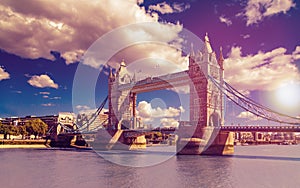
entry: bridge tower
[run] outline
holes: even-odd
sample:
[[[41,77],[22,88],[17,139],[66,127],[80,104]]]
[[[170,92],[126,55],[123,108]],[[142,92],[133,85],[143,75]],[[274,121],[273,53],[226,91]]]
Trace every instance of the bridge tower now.
[[[223,57],[221,53],[219,61],[217,60],[215,52],[213,52],[209,41],[208,35],[206,33],[205,39],[205,43],[204,48],[200,51],[196,55],[192,48],[189,59],[189,67],[188,74],[191,80],[190,87],[190,121],[192,125],[197,125],[197,129],[205,127],[210,126],[218,127],[223,125],[223,95],[221,91],[209,80],[207,78],[208,75],[212,76],[216,81],[223,82],[224,77],[223,76]],[[196,134],[201,131],[196,131],[195,134]]]
[[[189,58],[189,67],[188,74],[190,78],[190,127],[180,127],[179,134],[179,139],[177,143],[177,150],[179,154],[227,154],[233,152],[233,139],[231,133],[219,133],[215,127],[219,127],[224,125],[224,107],[223,94],[208,77],[208,74],[221,84],[224,82],[224,71],[223,64],[224,60],[222,52],[222,48],[220,48],[220,55],[218,60],[215,51],[213,51],[207,33],[204,39],[204,48],[195,53],[192,47]],[[232,149],[231,144],[228,143],[232,141]]]
[[[139,135],[125,136],[123,129],[135,129],[137,124],[136,117],[136,93],[133,92],[131,87],[135,82],[134,76],[131,77],[128,71],[124,60],[122,60],[115,74],[110,70],[108,81],[108,92],[109,114],[109,120],[108,124],[107,131],[110,135],[109,137],[106,132],[104,133],[100,131],[98,133],[98,137],[100,138],[97,143],[97,147],[102,148],[110,149],[114,148],[121,149],[127,149],[131,150],[145,148],[146,146],[146,142],[145,135]],[[122,88],[124,85],[129,87]]]
[[[132,79],[127,69],[123,59],[120,64],[118,69],[115,74],[110,70],[108,82],[108,90],[109,112],[109,119],[108,128],[113,130],[120,129],[122,125],[129,129],[134,129],[136,124],[134,120],[136,119],[136,93],[131,93],[130,89],[122,90],[118,87],[123,84],[129,84],[133,82],[133,77]]]

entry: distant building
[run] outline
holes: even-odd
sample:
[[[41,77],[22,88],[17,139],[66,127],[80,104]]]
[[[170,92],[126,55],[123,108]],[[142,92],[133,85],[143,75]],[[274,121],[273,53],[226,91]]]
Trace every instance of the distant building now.
[[[108,113],[101,113],[97,116],[96,117],[94,113],[89,113],[85,114],[86,113],[82,114],[78,114],[77,116],[76,123],[78,127],[76,128],[80,128],[81,127],[86,129],[86,131],[91,131],[99,128],[100,125],[102,127],[100,128],[105,128],[108,122]]]
[[[19,126],[23,125],[30,120],[35,119],[39,119],[41,120],[48,125],[48,133],[52,135],[56,135],[63,130],[57,125],[60,123],[62,123],[71,126],[69,127],[73,127],[75,120],[75,116],[73,113],[67,112],[61,112],[57,115],[39,116],[14,117],[2,118],[1,117],[0,122],[4,125],[10,125]]]
[[[178,121],[179,125],[179,127],[186,126],[191,126],[190,121]]]

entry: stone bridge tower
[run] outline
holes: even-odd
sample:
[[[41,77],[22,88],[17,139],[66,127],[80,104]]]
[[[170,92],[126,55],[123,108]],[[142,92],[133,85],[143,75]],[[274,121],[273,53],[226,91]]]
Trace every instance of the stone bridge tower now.
[[[220,55],[218,59],[214,50],[213,52],[207,33],[204,39],[204,47],[199,51],[196,54],[192,48],[189,59],[189,67],[188,74],[190,78],[190,122],[191,126],[185,127],[184,126],[179,128],[177,147],[178,154],[210,154],[214,155],[233,154],[233,134],[228,132],[219,132],[219,128],[216,128],[224,125],[224,107],[223,94],[208,77],[208,75],[212,77],[223,86],[224,80],[224,72],[223,65],[224,59],[222,53],[222,48],[220,48]]]
[[[125,128],[131,129],[135,129],[135,121],[134,121],[136,114],[135,115],[136,109],[136,94],[131,92],[130,89],[124,90],[119,89],[119,85],[133,83],[133,79],[127,70],[125,62],[123,60],[115,74],[110,70],[108,82],[108,93],[109,99],[108,97],[109,105],[109,129],[121,129],[121,126],[125,126]]]
[[[189,57],[189,68],[188,73],[191,80],[190,87],[190,121],[192,126],[197,126],[197,130],[195,132],[196,137],[200,136],[200,129],[204,127],[211,126],[215,127],[222,126],[224,122],[223,121],[224,112],[223,103],[223,95],[221,91],[213,84],[211,80],[207,79],[208,75],[212,76],[216,80],[221,83],[223,83],[224,75],[223,64],[224,58],[223,60],[222,50],[221,52],[219,60],[217,60],[216,53],[213,51],[207,34],[206,33],[204,48],[196,53],[192,50]]]

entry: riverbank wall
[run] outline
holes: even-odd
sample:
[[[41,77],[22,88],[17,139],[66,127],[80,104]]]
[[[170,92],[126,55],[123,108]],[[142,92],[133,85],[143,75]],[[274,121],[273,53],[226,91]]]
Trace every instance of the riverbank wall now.
[[[41,139],[37,140],[26,139],[22,140],[18,140],[12,139],[13,140],[7,139],[0,139],[0,149],[3,148],[46,148],[50,147],[50,140]]]

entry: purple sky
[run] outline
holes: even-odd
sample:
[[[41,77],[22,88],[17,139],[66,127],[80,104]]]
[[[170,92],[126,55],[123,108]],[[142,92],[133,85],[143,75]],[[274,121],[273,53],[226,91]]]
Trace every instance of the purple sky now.
[[[83,99],[72,103],[73,80],[78,63],[88,48],[99,38],[121,26],[144,22],[155,22],[162,27],[141,28],[115,37],[114,45],[119,44],[133,37],[145,37],[164,42],[174,41],[179,46],[181,41],[179,34],[183,29],[187,29],[202,39],[208,33],[213,49],[219,56],[219,47],[222,46],[225,59],[225,78],[228,83],[254,100],[275,110],[295,116],[300,115],[300,76],[299,72],[300,64],[300,24],[300,2],[293,0],[261,0],[258,4],[255,0],[241,1],[236,0],[228,1],[219,0],[203,1],[189,0],[167,1],[152,0],[138,1],[133,0],[127,1],[120,0],[78,1],[67,0],[59,1],[27,1],[26,6],[16,1],[2,0],[0,4],[0,88],[1,92],[0,103],[0,117],[56,114],[61,111],[71,111],[75,109],[79,111],[93,111],[93,102]],[[158,91],[139,95],[138,99],[140,115],[149,116],[160,118],[161,125],[172,125],[179,117],[180,112],[183,113],[181,119],[186,119],[188,115],[188,107],[185,101],[178,102],[178,95],[171,91]],[[110,65],[114,66],[124,58],[129,65],[142,58],[160,58],[168,60],[180,68],[186,66],[186,58],[168,47],[159,45],[147,46],[139,45],[117,52],[110,61]],[[248,124],[260,123],[257,118],[245,112],[230,102],[227,102],[225,124],[235,123]],[[96,87],[96,104],[100,103],[107,94],[106,75],[108,70],[104,66]],[[99,71],[100,65],[91,63],[86,66],[91,71]],[[160,72],[169,71],[171,66],[165,66],[160,65]],[[85,82],[81,85],[89,84],[89,75],[85,75]],[[145,67],[158,67],[150,63],[142,65]],[[131,64],[133,70],[137,65]],[[112,44],[107,44],[109,50]],[[146,120],[151,124],[151,118]],[[187,95],[179,92],[183,96]]]

